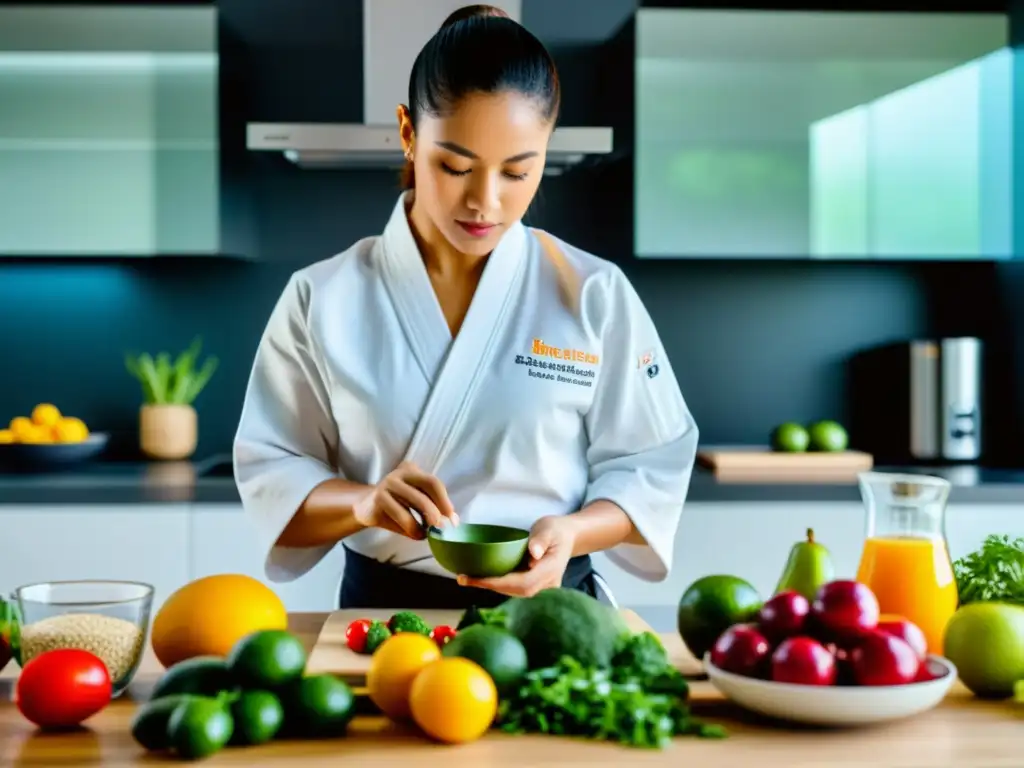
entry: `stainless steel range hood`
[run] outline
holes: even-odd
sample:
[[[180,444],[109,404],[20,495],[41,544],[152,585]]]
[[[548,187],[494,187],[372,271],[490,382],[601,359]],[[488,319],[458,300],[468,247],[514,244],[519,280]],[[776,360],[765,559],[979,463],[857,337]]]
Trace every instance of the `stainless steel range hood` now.
[[[467,3],[461,0],[363,0],[364,123],[248,123],[247,128],[247,148],[252,151],[281,152],[286,159],[303,169],[399,169],[404,161],[394,115],[395,106],[407,100],[408,77],[416,54],[450,12]],[[557,175],[591,157],[610,154],[613,148],[612,128],[603,127],[558,127],[553,133],[548,149],[546,175]],[[521,0],[495,2],[515,19],[521,18]]]

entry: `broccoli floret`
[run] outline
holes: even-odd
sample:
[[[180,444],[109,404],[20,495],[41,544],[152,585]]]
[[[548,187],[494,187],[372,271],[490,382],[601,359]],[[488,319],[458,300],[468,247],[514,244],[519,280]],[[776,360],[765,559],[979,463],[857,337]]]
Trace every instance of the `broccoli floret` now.
[[[365,647],[365,653],[370,654],[375,652],[385,640],[392,636],[392,632],[384,622],[377,620],[373,620],[367,631]]]
[[[428,637],[432,628],[420,616],[411,611],[400,611],[392,616],[387,625],[392,634],[396,634],[403,632],[421,634]]]

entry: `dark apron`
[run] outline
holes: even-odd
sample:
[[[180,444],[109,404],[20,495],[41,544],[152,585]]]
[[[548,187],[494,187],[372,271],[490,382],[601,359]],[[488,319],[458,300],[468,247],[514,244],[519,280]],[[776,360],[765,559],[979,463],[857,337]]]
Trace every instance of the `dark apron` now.
[[[413,610],[446,609],[464,610],[470,606],[493,607],[507,600],[508,596],[490,590],[460,586],[455,579],[411,570],[380,562],[355,552],[345,546],[345,567],[339,595],[339,609],[409,609]],[[570,559],[563,577],[562,586],[579,590],[593,597],[597,596],[592,562],[589,555]]]

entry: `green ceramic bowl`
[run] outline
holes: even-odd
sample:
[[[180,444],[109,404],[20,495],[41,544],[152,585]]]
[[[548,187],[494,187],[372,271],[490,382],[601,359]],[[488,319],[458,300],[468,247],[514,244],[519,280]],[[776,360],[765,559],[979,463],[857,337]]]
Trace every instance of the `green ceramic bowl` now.
[[[449,572],[477,578],[501,576],[514,570],[523,562],[529,538],[529,532],[521,529],[496,525],[462,523],[457,526],[431,530],[427,538],[432,553],[440,565]]]

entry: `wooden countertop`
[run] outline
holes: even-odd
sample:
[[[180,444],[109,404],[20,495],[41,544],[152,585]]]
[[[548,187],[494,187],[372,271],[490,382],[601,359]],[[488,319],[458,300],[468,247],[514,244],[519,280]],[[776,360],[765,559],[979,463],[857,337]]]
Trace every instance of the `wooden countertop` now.
[[[304,766],[335,766],[346,757],[360,759],[378,766],[407,766],[424,759],[442,759],[449,768],[492,766],[531,768],[536,766],[585,765],[589,768],[627,765],[697,765],[703,768],[731,768],[748,765],[764,768],[844,768],[867,765],[877,768],[926,768],[930,766],[955,766],[959,768],[1018,768],[1024,764],[1020,747],[1021,716],[1011,703],[977,701],[958,684],[941,707],[916,718],[868,729],[834,730],[787,728],[747,715],[724,700],[707,682],[693,683],[693,709],[700,717],[728,726],[731,736],[724,740],[678,739],[668,750],[652,751],[552,737],[492,735],[471,744],[454,747],[433,744],[410,727],[397,726],[379,718],[356,718],[346,738],[320,742],[301,741],[273,743],[262,747],[227,749],[204,761],[203,765],[294,766],[298,757]],[[0,766],[150,766],[174,761],[144,752],[130,737],[128,726],[137,701],[147,698],[161,667],[148,657],[128,692],[88,722],[84,730],[66,734],[40,734],[20,716],[11,700],[12,680],[18,669],[12,663],[0,677]],[[311,648],[327,614],[293,614],[290,628]],[[666,635],[666,642],[679,642],[675,635]]]

